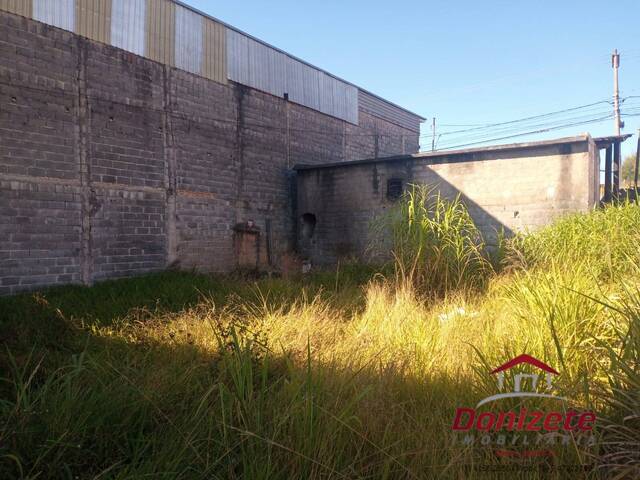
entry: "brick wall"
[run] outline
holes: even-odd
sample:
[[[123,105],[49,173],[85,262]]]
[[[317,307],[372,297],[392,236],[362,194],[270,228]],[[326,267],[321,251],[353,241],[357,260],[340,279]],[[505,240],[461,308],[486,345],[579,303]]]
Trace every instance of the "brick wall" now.
[[[591,136],[569,139],[481,149],[456,153],[417,154],[391,159],[330,166],[300,167],[297,174],[298,242],[301,253],[316,264],[332,264],[342,257],[355,257],[365,260],[378,256],[389,256],[388,246],[380,242],[379,229],[387,212],[397,204],[387,197],[388,179],[399,179],[406,190],[408,184],[422,184],[436,187],[448,199],[460,195],[489,244],[495,243],[495,234],[503,229],[506,234],[537,228],[566,213],[587,210],[595,206],[599,200],[597,188],[599,159]],[[311,237],[303,234],[302,219],[303,214],[316,215],[315,231]]]
[[[277,268],[281,255],[294,245],[291,168],[296,163],[314,164],[414,152],[418,149],[418,132],[361,111],[358,126],[267,94],[232,83],[220,84],[13,14],[0,11],[0,294],[67,283],[83,283],[159,270],[171,265],[208,271],[227,271],[238,265],[234,245],[234,225],[252,220],[260,230],[261,263],[267,268]]]

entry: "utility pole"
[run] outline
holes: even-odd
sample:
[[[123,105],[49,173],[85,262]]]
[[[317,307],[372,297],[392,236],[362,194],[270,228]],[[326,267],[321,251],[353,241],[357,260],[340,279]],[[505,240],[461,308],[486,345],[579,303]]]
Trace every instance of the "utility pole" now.
[[[620,137],[620,130],[623,125],[620,119],[619,92],[618,73],[620,62],[620,56],[616,48],[612,55],[612,65],[614,72],[614,123],[614,127],[616,135]]]
[[[432,119],[432,151],[436,150],[435,149],[436,133],[436,119],[434,116]]]
[[[634,185],[634,189],[636,189],[637,191],[638,185],[638,178],[639,172],[638,172],[640,165],[640,129],[638,129],[638,140],[637,147],[635,164]]]

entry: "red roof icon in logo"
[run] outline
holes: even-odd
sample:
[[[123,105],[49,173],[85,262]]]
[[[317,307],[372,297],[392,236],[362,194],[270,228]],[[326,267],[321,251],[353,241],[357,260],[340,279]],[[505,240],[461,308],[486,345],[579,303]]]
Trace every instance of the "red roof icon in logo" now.
[[[522,363],[527,363],[547,372],[556,375],[560,373],[543,362],[529,355],[525,354],[521,354],[493,370],[491,374],[502,372],[510,369]]]

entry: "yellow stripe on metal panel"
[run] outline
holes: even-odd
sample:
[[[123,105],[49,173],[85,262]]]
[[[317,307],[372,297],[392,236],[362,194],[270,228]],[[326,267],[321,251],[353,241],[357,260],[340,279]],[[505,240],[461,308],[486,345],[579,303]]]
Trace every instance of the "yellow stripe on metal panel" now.
[[[226,58],[226,32],[224,26],[205,17],[203,24],[203,56],[202,75],[208,78],[221,83],[227,83]]]
[[[112,4],[111,0],[77,0],[76,5],[76,33],[99,42],[106,43],[110,43],[111,25],[111,16]]]
[[[33,14],[32,5],[32,0],[0,0],[0,10],[7,11],[19,15],[27,17],[32,18]]]
[[[171,66],[175,66],[175,4],[167,0],[147,0],[146,45],[146,52],[145,56],[151,59]]]

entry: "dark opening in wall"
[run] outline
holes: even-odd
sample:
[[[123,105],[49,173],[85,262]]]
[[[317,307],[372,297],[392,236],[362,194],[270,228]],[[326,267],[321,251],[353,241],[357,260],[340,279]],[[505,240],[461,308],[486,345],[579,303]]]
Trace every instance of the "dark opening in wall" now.
[[[307,239],[311,239],[314,235],[316,224],[316,216],[310,213],[306,213],[301,216],[302,227],[301,232],[302,238]]]
[[[403,194],[403,182],[401,178],[391,178],[387,180],[387,199],[392,200],[397,200],[401,198]]]

